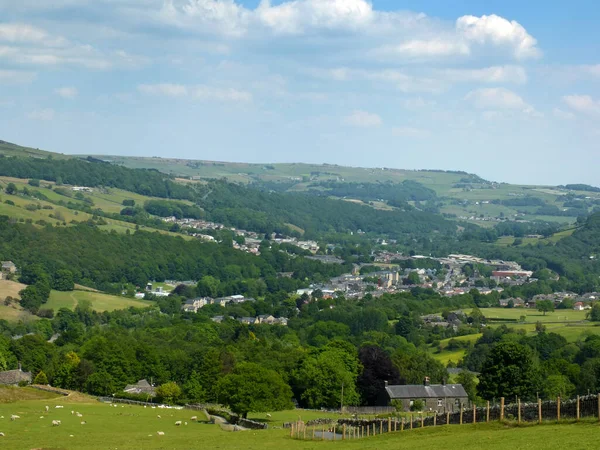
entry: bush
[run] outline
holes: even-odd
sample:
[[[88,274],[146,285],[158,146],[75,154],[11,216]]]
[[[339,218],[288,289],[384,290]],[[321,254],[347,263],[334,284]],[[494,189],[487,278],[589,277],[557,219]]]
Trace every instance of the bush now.
[[[15,203],[13,201],[9,200],[5,200],[5,202],[4,203],[8,205],[15,206]]]
[[[424,407],[425,406],[423,401],[421,400],[414,400],[412,406],[411,404],[410,410],[414,412],[418,412],[423,411]]]
[[[40,371],[36,376],[33,382],[33,384],[43,385],[47,385],[49,384],[48,381],[46,374],[42,371]]]

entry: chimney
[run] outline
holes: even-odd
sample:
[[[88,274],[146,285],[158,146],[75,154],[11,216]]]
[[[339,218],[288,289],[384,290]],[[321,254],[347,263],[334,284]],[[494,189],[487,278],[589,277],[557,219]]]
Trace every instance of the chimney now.
[[[425,377],[424,380],[424,386],[429,386],[430,384],[430,379],[429,377]]]
[[[444,377],[442,380],[442,386],[445,386],[446,384],[446,380]]]
[[[18,362],[18,369],[21,373],[22,370],[22,367],[20,362]]]
[[[386,379],[384,382],[384,387],[388,387],[388,382]]]

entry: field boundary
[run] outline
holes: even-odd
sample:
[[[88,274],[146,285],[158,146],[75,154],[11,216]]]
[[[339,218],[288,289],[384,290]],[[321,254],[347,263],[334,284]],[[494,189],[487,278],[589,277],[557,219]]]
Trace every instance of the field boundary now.
[[[386,433],[400,432],[434,426],[473,424],[495,422],[538,423],[551,422],[560,423],[562,419],[579,421],[585,418],[597,418],[600,422],[600,393],[596,395],[578,396],[572,399],[563,400],[559,397],[555,400],[530,402],[522,403],[518,398],[516,403],[505,405],[505,398],[500,398],[500,404],[491,406],[489,401],[484,407],[473,406],[467,410],[463,405],[458,412],[436,413],[432,415],[421,413],[410,414],[408,420],[404,417],[392,417],[372,419],[346,418],[336,419],[327,418],[311,420],[305,423],[301,421],[290,424],[290,438],[304,440],[350,440],[367,438]]]

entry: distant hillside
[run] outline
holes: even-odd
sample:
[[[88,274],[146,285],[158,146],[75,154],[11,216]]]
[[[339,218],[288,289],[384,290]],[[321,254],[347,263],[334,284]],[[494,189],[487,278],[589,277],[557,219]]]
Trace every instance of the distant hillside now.
[[[50,152],[38,149],[20,146],[15,144],[0,140],[0,155],[11,156],[27,157],[40,158],[46,158],[50,156],[56,159],[62,159],[71,158],[71,156],[66,155],[59,153]]]

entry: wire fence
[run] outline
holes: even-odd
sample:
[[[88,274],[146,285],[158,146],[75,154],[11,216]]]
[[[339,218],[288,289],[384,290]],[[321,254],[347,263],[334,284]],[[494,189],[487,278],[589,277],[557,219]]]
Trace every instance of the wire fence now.
[[[290,424],[290,436],[295,439],[306,440],[339,440],[362,439],[386,433],[399,432],[433,426],[441,426],[486,423],[497,421],[513,421],[519,423],[541,423],[545,421],[559,422],[563,420],[573,420],[578,421],[584,418],[597,418],[600,422],[600,394],[584,396],[565,400],[560,398],[550,401],[522,402],[518,399],[515,403],[505,405],[505,399],[501,397],[499,405],[491,405],[488,401],[486,406],[480,407],[475,406],[467,409],[462,406],[458,412],[437,413],[430,416],[422,413],[411,414],[407,417],[393,417],[370,419],[349,418],[331,419],[317,419],[306,422],[298,421]]]

